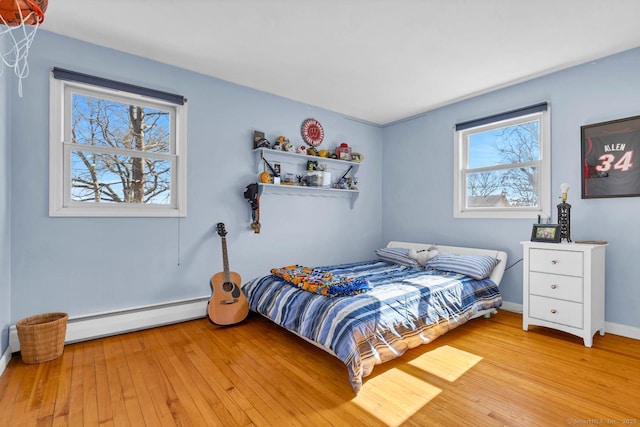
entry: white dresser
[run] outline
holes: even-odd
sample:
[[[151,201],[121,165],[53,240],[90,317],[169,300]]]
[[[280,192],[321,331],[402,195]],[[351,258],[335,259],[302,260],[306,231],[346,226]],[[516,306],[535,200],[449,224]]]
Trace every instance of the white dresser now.
[[[523,330],[528,330],[529,325],[546,326],[582,337],[587,348],[592,346],[594,333],[598,331],[604,336],[604,331],[605,244],[545,243],[525,241],[521,242],[524,248],[523,261]]]

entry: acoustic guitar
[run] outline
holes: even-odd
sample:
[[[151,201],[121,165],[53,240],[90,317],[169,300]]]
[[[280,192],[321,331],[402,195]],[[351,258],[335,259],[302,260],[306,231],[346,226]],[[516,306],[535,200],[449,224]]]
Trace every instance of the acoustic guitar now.
[[[225,225],[222,223],[217,223],[217,232],[221,238],[222,242],[223,266],[223,272],[219,272],[212,276],[210,282],[212,290],[212,296],[208,305],[208,316],[213,323],[220,325],[229,325],[241,322],[247,317],[249,309],[247,300],[240,287],[241,282],[241,278],[238,273],[229,271],[227,250]]]

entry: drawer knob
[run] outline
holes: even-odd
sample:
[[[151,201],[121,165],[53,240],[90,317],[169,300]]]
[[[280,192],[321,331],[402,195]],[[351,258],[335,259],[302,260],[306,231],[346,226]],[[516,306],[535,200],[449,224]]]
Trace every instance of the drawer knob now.
[[[555,265],[559,262],[556,260],[552,260],[551,263],[553,265]]]
[[[551,309],[551,313],[554,314],[556,314],[557,310],[555,309]]]
[[[551,287],[551,289],[557,289],[558,286],[556,284],[552,284]]]

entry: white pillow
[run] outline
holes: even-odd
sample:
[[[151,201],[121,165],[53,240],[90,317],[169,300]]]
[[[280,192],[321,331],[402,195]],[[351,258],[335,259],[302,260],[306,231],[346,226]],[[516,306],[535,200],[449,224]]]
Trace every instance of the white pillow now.
[[[415,249],[409,249],[408,256],[418,262],[418,264],[424,267],[428,261],[437,256],[439,252],[435,247],[436,246],[432,246],[428,249],[417,250]]]

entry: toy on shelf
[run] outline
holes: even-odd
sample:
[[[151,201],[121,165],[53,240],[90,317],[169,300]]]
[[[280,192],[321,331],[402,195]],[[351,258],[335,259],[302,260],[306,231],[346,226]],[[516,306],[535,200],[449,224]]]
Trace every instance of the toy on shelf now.
[[[254,149],[259,148],[270,148],[271,144],[270,143],[265,137],[265,136],[264,132],[254,130],[253,137],[253,147]]]
[[[338,159],[343,160],[351,161],[351,149],[346,142],[342,142],[340,146],[336,148],[336,155]]]

